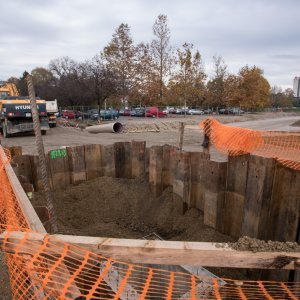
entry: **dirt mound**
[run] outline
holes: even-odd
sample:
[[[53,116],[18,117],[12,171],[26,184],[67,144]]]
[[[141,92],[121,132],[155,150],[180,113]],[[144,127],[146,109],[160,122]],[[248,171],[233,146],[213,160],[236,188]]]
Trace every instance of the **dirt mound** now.
[[[135,122],[127,122],[124,127],[124,132],[127,133],[133,133],[141,131],[143,132],[160,131],[177,131],[179,127],[179,125],[182,121],[185,125],[197,125],[199,122],[199,120],[193,120],[189,119],[187,120],[172,120],[157,122],[150,122],[154,120]]]
[[[101,177],[94,180],[71,186],[65,189],[57,190],[53,192],[54,203],[56,211],[58,215],[59,227],[60,232],[66,234],[113,237],[120,238],[140,238],[153,232],[159,234],[162,238],[167,240],[210,241],[221,242],[234,241],[229,237],[224,235],[203,224],[203,214],[196,209],[191,209],[182,216],[176,212],[172,200],[172,193],[171,189],[166,189],[161,197],[154,197],[149,190],[148,183],[142,179],[138,180],[131,180],[105,177]],[[34,193],[33,205],[45,205],[45,199],[42,192]]]
[[[298,121],[297,121],[291,124],[291,126],[296,127],[300,127],[300,120]]]
[[[241,238],[235,243],[229,243],[230,247],[236,250],[244,251],[261,252],[300,252],[300,246],[295,242],[289,242],[267,241],[260,240],[246,236]]]

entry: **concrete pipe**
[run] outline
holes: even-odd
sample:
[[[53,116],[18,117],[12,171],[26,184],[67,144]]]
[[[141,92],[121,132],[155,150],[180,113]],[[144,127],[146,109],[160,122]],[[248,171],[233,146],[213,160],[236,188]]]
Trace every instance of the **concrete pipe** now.
[[[90,133],[121,133],[123,129],[123,125],[121,123],[117,122],[113,123],[111,123],[105,124],[97,125],[86,127],[86,131],[87,131]]]

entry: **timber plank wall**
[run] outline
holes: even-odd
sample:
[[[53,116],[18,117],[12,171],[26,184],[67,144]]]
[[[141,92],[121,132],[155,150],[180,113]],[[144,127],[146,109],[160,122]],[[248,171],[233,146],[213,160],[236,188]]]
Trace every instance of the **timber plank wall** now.
[[[47,158],[50,185],[53,189],[103,176],[132,179],[146,176],[149,180],[149,190],[157,196],[161,195],[166,188],[172,187],[174,204],[180,213],[184,214],[189,208],[196,208],[202,211],[204,215],[204,223],[223,233],[236,238],[246,235],[259,239],[285,241],[298,241],[299,233],[300,187],[300,172],[284,167],[273,159],[249,155],[243,155],[229,158],[228,162],[219,162],[211,161],[208,154],[199,152],[188,152],[179,150],[175,147],[167,145],[147,148],[145,142],[134,141],[130,142],[119,142],[112,145],[88,145],[72,147],[67,147],[63,155],[54,155],[49,152]],[[42,186],[37,156],[21,155],[21,151],[14,149],[12,152],[14,169],[26,191],[40,191]]]

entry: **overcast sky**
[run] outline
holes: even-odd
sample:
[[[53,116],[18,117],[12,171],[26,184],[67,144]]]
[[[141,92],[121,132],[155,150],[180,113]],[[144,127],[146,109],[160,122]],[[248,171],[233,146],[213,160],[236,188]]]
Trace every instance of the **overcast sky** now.
[[[46,0],[0,0],[0,79],[6,79],[11,76],[20,77],[24,70],[30,71],[37,66],[47,67],[50,60],[62,56],[69,56],[76,60],[85,60],[90,58],[102,50],[105,45],[109,42],[114,31],[122,22],[130,25],[134,42],[149,41],[153,38],[152,26],[157,16],[162,13],[168,15],[168,22],[171,32],[171,44],[175,47],[179,47],[185,42],[191,42],[199,50],[203,57],[207,74],[212,75],[211,65],[213,55],[222,55],[228,67],[230,72],[237,73],[240,68],[246,65],[255,65],[263,69],[271,85],[278,85],[284,88],[292,87],[293,78],[300,75],[300,0],[150,0]]]

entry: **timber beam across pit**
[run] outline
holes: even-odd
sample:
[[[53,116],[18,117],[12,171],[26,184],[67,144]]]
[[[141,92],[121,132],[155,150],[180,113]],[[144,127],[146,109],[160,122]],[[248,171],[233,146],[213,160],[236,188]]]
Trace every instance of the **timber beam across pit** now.
[[[105,257],[120,261],[136,264],[145,264],[149,263],[153,264],[170,265],[190,265],[208,267],[241,268],[262,269],[280,269],[295,270],[299,269],[300,263],[300,252],[262,252],[240,251],[233,249],[226,243],[190,242],[170,241],[148,240],[124,239],[93,237],[62,235],[48,235],[48,245],[45,250],[49,255],[53,255],[59,245],[63,243],[67,243],[70,250],[72,249],[77,254],[82,253],[87,250]],[[30,255],[35,254],[38,250],[43,242],[46,234],[42,233],[26,232],[5,232],[0,235],[0,245],[4,251],[8,251],[11,253],[26,253]]]

